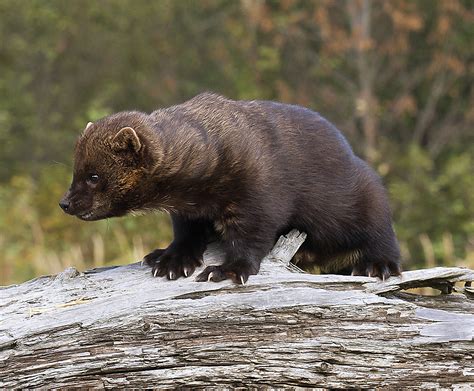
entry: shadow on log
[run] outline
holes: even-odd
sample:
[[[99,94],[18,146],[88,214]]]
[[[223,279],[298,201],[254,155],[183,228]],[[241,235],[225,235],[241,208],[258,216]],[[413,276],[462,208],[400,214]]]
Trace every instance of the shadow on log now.
[[[264,261],[259,275],[251,276],[247,285],[237,286],[228,281],[217,283],[197,283],[191,278],[174,281],[152,278],[149,268],[138,263],[126,266],[97,269],[81,273],[71,268],[56,276],[42,277],[19,285],[0,288],[0,388],[65,387],[194,387],[306,387],[349,388],[398,387],[460,388],[474,386],[474,331],[473,270],[459,268],[438,268],[405,272],[401,278],[391,278],[383,283],[375,278],[305,274],[288,262],[306,236],[294,231],[281,239]],[[433,286],[444,293],[437,296],[423,296],[403,291],[407,288]],[[205,264],[212,264],[223,258],[217,248],[210,248],[205,255]]]

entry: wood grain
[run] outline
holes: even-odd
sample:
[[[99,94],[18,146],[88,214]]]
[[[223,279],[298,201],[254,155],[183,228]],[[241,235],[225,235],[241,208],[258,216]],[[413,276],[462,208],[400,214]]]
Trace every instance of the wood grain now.
[[[293,232],[280,242],[264,261],[260,275],[251,276],[246,286],[237,286],[228,281],[217,283],[197,283],[191,278],[174,281],[153,278],[148,268],[138,263],[125,266],[99,269],[81,273],[71,268],[56,276],[42,277],[19,285],[0,288],[0,388],[67,387],[94,388],[141,387],[167,388],[184,387],[262,387],[389,388],[431,388],[458,389],[474,387],[474,303],[463,283],[473,280],[474,271],[461,268],[439,268],[407,272],[400,278],[391,278],[384,282],[368,277],[305,274],[288,265],[288,261],[304,239],[304,234]],[[410,287],[433,286],[451,294],[422,296],[404,291]],[[204,257],[207,265],[221,260],[219,248],[210,248]]]

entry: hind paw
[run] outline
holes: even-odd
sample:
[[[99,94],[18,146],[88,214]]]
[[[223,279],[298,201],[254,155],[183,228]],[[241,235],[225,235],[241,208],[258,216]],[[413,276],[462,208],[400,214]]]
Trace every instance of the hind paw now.
[[[357,276],[379,277],[383,282],[391,276],[399,276],[401,273],[401,267],[399,263],[392,261],[381,261],[377,262],[372,262],[359,264],[354,267],[352,271],[352,275]]]

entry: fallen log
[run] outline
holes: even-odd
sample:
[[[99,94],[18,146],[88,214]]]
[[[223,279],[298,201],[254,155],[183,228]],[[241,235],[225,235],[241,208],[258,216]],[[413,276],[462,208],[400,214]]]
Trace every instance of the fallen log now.
[[[190,278],[173,281],[152,277],[149,268],[138,263],[125,266],[97,269],[81,273],[72,267],[56,276],[41,277],[23,284],[0,288],[0,388],[68,387],[89,388],[144,387],[164,388],[245,387],[406,388],[459,388],[474,386],[474,293],[470,283],[474,278],[474,271],[463,268],[437,268],[405,272],[401,278],[393,277],[384,282],[368,277],[305,274],[288,262],[306,235],[294,231],[281,239],[264,261],[259,275],[251,277],[245,286],[234,285],[231,281],[199,283]],[[443,292],[437,296],[425,296],[405,291],[410,288],[431,286]],[[214,264],[223,258],[217,247],[206,251],[205,264]]]

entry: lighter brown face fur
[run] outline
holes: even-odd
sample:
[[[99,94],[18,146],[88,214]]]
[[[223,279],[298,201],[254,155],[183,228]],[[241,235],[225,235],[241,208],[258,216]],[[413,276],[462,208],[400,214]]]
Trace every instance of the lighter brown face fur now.
[[[139,196],[140,184],[146,174],[140,155],[143,146],[137,134],[133,128],[118,123],[103,121],[102,123],[94,124],[89,123],[76,143],[73,180],[70,188],[60,203],[61,207],[69,214],[88,221],[120,216],[136,209]]]

